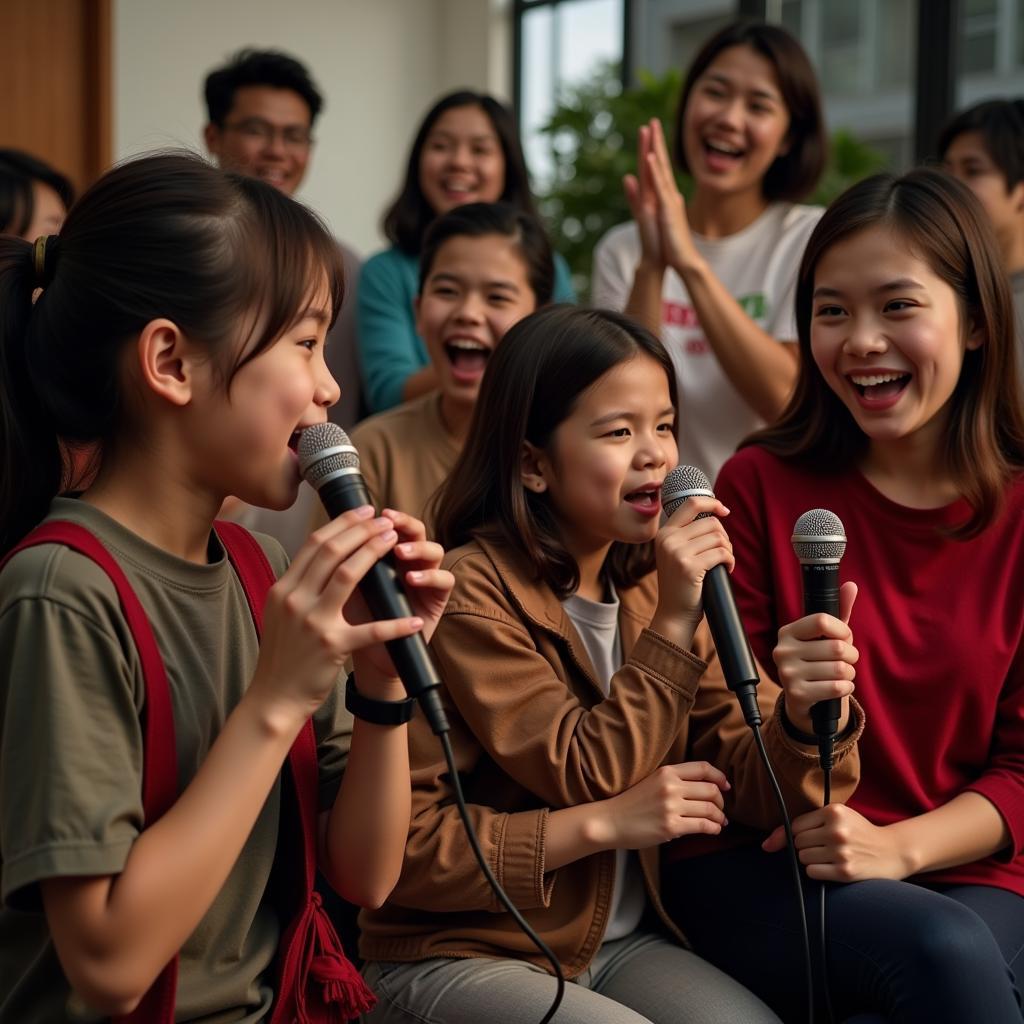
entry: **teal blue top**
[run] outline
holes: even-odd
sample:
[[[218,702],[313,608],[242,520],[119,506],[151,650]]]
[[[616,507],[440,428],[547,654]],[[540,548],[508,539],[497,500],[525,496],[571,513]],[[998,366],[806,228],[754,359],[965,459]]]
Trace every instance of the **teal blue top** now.
[[[419,259],[393,247],[373,256],[363,265],[358,284],[356,318],[365,395],[371,412],[380,412],[402,403],[402,389],[407,378],[429,363],[429,354],[423,341],[416,332],[413,301],[418,291]],[[554,253],[555,275],[552,301],[574,303],[576,299],[568,265],[559,253]]]

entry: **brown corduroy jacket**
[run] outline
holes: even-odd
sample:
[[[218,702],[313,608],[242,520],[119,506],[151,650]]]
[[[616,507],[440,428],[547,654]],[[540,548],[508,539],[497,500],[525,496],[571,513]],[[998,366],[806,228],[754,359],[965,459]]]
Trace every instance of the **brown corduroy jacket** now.
[[[545,870],[545,837],[550,810],[613,797],[647,777],[661,765],[704,759],[725,770],[733,786],[725,804],[729,820],[766,830],[778,824],[778,811],[751,735],[723,678],[705,623],[698,630],[690,654],[647,628],[657,604],[657,580],[653,573],[632,588],[620,589],[620,634],[625,660],[605,698],[582,643],[557,597],[531,570],[521,555],[496,541],[480,538],[447,556],[457,583],[431,645],[443,682],[454,755],[476,833],[493,872],[515,904],[554,951],[569,978],[585,970],[601,944],[611,907],[615,865],[614,851],[592,855],[550,872]],[[457,811],[440,744],[418,714],[410,724],[412,815],[402,875],[389,901],[377,911],[362,911],[360,952],[368,960],[415,961],[433,957],[514,956],[548,967],[493,894],[473,856]],[[780,688],[765,677],[759,687],[764,740],[793,816],[821,804],[815,751],[795,743],[783,732],[778,714]],[[857,707],[857,726],[836,748],[832,799],[844,801],[856,787],[859,769],[856,742],[864,723]],[[659,895],[659,848],[639,852],[649,902],[680,941],[686,941],[664,913]]]

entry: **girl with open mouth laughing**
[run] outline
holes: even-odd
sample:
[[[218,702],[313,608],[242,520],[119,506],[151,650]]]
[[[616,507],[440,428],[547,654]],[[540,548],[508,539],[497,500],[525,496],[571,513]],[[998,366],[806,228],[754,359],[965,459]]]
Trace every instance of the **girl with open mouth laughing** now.
[[[797,318],[802,360],[795,396],[778,424],[752,437],[721,471],[716,493],[734,509],[728,525],[736,548],[735,595],[756,656],[781,682],[794,639],[812,640],[807,649],[860,652],[844,664],[823,663],[818,678],[854,679],[867,722],[860,744],[861,778],[851,797],[795,818],[796,845],[816,904],[819,883],[827,883],[828,980],[835,1020],[1019,1024],[1024,930],[1024,424],[1018,393],[1012,303],[996,240],[980,204],[965,186],[938,171],[918,170],[898,179],[883,174],[857,184],[829,208],[808,242],[797,285]],[[803,994],[797,929],[779,830],[764,842],[687,861],[672,872],[673,906],[698,951],[751,987],[785,1019],[800,1019]],[[779,630],[802,612],[801,571],[790,544],[797,517],[817,506],[837,514],[846,528],[842,617],[809,616]]]

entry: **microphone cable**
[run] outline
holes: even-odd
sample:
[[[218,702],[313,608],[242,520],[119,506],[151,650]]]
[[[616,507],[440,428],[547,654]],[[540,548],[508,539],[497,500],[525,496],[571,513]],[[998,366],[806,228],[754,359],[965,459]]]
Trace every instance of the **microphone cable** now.
[[[512,916],[516,923],[540,952],[551,964],[557,985],[556,993],[551,1005],[539,1024],[550,1024],[560,1006],[564,996],[566,982],[560,963],[551,949],[536,932],[507,895],[495,877],[483,854],[468,814],[460,781],[447,731],[436,733],[443,749],[454,791],[455,799],[464,828],[476,859],[488,883],[501,903]]]
[[[564,998],[565,978],[561,966],[553,952],[528,923],[498,882],[486,861],[468,814],[448,734],[449,727],[439,693],[441,682],[421,636],[416,635],[385,643],[409,696],[416,698],[431,730],[441,743],[454,791],[459,814],[475,858],[492,890],[519,927],[551,965],[557,982],[555,999],[540,1024],[549,1024]],[[373,504],[359,470],[359,455],[347,434],[335,424],[328,422],[303,429],[298,444],[298,454],[302,476],[317,492],[330,518],[361,505]],[[398,582],[394,567],[389,568],[386,558],[375,564],[359,586],[375,618],[392,619],[412,614],[407,599]]]
[[[825,880],[820,880],[820,900],[819,915],[821,970],[822,990],[829,1024],[836,1024],[831,1000],[827,954],[826,903],[827,890]],[[831,798],[832,744],[832,738],[829,737],[829,756],[827,763],[823,758],[821,764],[823,779],[823,807],[829,806]]]
[[[768,775],[777,804],[782,815],[787,847],[797,902],[799,920],[801,928],[807,996],[807,1024],[814,1024],[814,979],[808,923],[804,899],[800,866],[790,819],[786,803],[769,758],[760,729],[760,720],[749,723],[763,764]]]

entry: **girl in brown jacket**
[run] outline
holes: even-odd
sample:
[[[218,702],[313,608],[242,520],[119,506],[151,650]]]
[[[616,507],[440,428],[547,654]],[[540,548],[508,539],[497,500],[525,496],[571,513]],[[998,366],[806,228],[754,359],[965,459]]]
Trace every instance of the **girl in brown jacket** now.
[[[488,367],[466,448],[440,497],[437,524],[457,584],[432,645],[445,685],[453,749],[477,834],[497,878],[573,979],[556,1018],[557,1024],[763,1022],[778,1019],[746,990],[690,953],[660,906],[658,844],[681,837],[717,836],[732,818],[759,829],[775,826],[777,813],[749,733],[722,679],[700,608],[704,573],[734,559],[721,520],[729,511],[713,498],[691,498],[660,528],[660,484],[676,462],[674,377],[669,358],[656,338],[620,314],[555,307],[528,317],[510,331]],[[437,742],[422,721],[410,728],[414,808],[402,876],[387,906],[361,915],[367,975],[381,1000],[371,1022],[534,1022],[552,1002],[556,983],[526,937],[496,901],[470,852]],[[794,813],[815,805],[814,751],[796,744],[782,731],[780,687],[765,682],[760,688],[765,740]],[[850,794],[856,781],[859,715],[846,707],[853,682],[811,683],[805,670],[784,697],[792,715],[824,697],[840,696],[855,725],[837,752],[836,798]],[[731,782],[711,761],[729,765]]]

